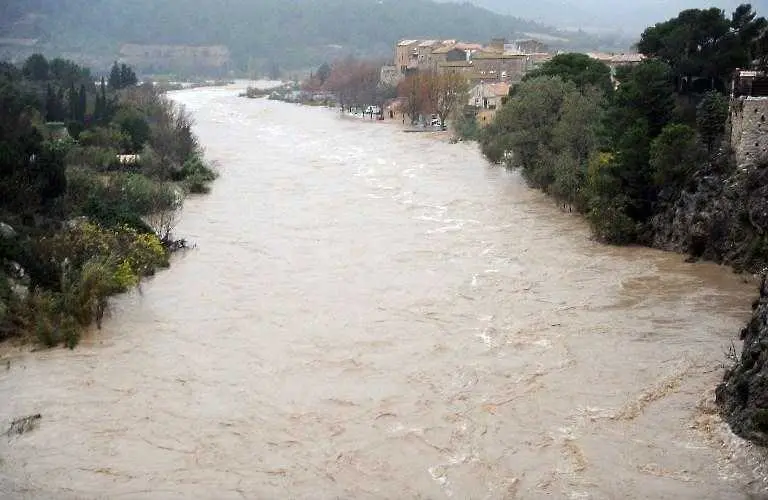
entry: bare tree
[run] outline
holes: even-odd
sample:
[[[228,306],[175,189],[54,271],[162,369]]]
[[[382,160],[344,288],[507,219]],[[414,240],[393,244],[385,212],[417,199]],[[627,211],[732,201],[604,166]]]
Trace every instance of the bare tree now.
[[[407,76],[398,86],[398,96],[405,99],[404,113],[410,118],[412,124],[416,122],[420,113],[425,112],[428,106],[428,99],[426,85],[426,81],[423,75],[418,73],[414,73]]]
[[[430,108],[438,115],[442,129],[446,129],[446,120],[466,99],[468,88],[468,84],[467,80],[463,75],[453,72],[440,73],[434,72],[428,72],[424,76],[427,100]]]
[[[145,221],[153,230],[161,241],[166,245],[170,245],[173,241],[172,233],[178,223],[183,203],[183,195],[181,191],[170,184],[166,184],[151,193],[151,201],[153,208],[149,214],[144,217]]]

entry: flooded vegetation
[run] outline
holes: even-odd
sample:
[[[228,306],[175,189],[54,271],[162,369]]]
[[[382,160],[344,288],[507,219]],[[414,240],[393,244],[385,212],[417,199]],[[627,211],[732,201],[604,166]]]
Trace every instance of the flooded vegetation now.
[[[345,120],[329,110],[237,97],[244,88],[210,88],[172,93],[196,118],[195,132],[222,173],[208,196],[188,199],[176,231],[198,244],[197,250],[173,258],[172,267],[143,284],[141,292],[119,298],[100,332],[92,332],[76,351],[58,350],[26,354],[5,350],[8,367],[0,372],[0,420],[42,414],[33,431],[0,440],[0,490],[14,496],[89,498],[104,495],[147,498],[238,497],[357,498],[741,498],[762,488],[756,452],[730,433],[714,411],[713,389],[721,379],[728,350],[749,315],[755,288],[726,268],[707,263],[685,264],[681,255],[640,248],[607,247],[592,240],[585,221],[564,212],[514,174],[488,165],[474,144],[450,144],[374,121]]]

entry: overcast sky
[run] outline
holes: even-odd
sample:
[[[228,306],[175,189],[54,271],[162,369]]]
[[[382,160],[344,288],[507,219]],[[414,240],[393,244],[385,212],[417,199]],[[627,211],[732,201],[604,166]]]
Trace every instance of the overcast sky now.
[[[689,8],[719,7],[731,13],[742,2],[738,0],[713,0],[709,1],[695,0],[538,0],[534,1],[526,0],[469,0],[470,2],[494,11],[534,20],[559,27],[623,31],[627,33],[640,32],[646,27],[674,16],[682,10]],[[768,17],[768,0],[756,0],[751,3],[760,16]]]

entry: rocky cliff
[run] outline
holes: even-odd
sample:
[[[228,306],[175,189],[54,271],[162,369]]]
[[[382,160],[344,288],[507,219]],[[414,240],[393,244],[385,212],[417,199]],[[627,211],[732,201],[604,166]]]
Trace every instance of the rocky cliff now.
[[[727,371],[723,382],[716,390],[717,401],[723,411],[724,417],[736,434],[762,445],[768,445],[768,281],[764,278],[760,288],[760,296],[753,306],[753,315],[747,327],[742,330],[741,337],[744,343],[742,352],[735,365]]]
[[[740,271],[760,272],[768,261],[768,166],[757,166],[751,165],[734,168],[730,164],[731,160],[725,154],[705,167],[697,176],[692,185],[677,196],[665,209],[653,218],[648,232],[650,245],[657,248],[689,254],[693,260],[699,258],[729,265]]]
[[[716,393],[723,416],[736,434],[762,445],[768,445],[768,280],[765,275],[768,264],[768,136],[763,129],[767,125],[768,99],[732,101],[729,123],[730,143],[727,150],[702,168],[682,192],[661,193],[661,210],[652,220],[646,232],[646,242],[654,247],[689,254],[692,260],[701,258],[733,266],[735,270],[763,274],[759,297],[753,305],[753,316],[739,338],[744,341],[740,357],[734,353],[735,363],[727,372]]]

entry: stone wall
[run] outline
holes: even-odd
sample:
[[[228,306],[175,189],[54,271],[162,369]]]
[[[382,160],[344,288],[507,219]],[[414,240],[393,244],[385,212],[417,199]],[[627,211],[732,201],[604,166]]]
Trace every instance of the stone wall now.
[[[741,167],[763,163],[768,163],[768,97],[743,97],[732,100],[730,114],[731,142],[734,152],[737,165]]]

